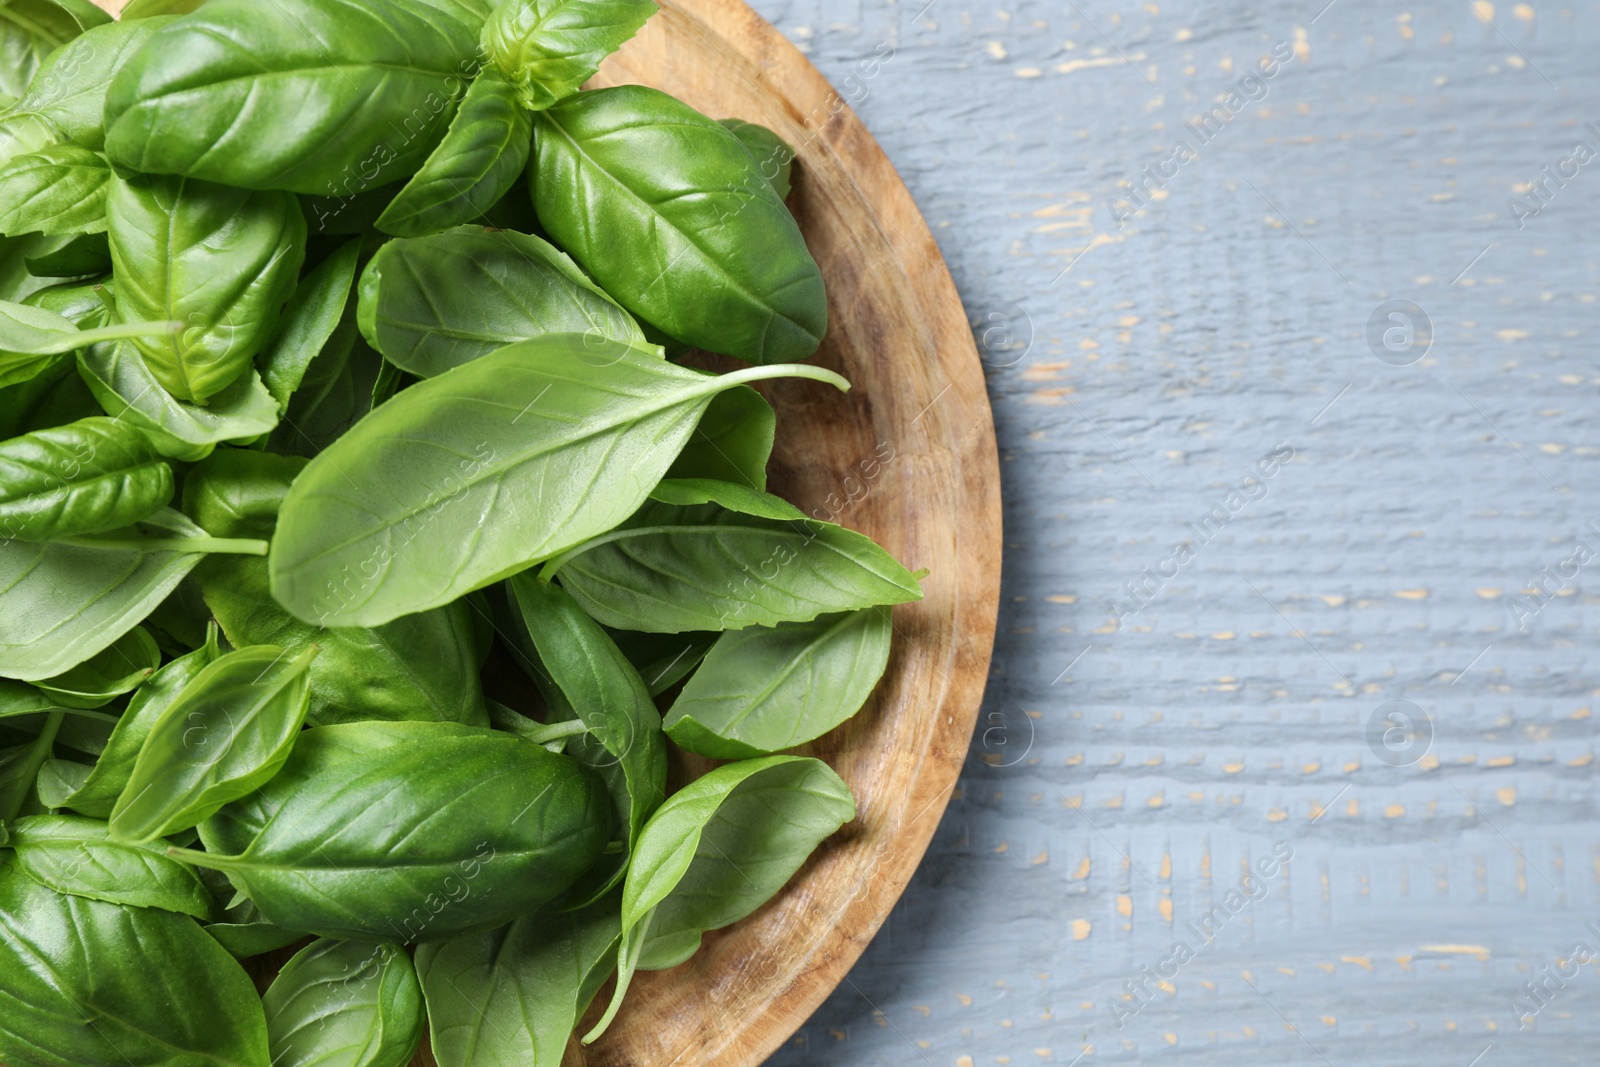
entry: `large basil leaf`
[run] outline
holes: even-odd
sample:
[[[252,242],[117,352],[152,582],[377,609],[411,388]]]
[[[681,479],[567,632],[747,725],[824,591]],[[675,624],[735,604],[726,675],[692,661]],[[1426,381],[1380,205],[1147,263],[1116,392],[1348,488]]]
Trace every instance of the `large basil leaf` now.
[[[301,950],[285,964],[263,997],[273,1067],[406,1067],[419,1044],[424,1020],[422,992],[410,955],[396,945],[321,939]]]
[[[274,597],[297,617],[325,625],[373,625],[448,602],[614,527],[638,507],[685,443],[713,396],[732,387],[768,377],[799,376],[846,385],[832,372],[803,366],[756,368],[714,377],[664,362],[651,349],[571,335],[555,335],[511,346],[408,388],[361,421],[309,464],[286,495],[269,564]]]
[[[642,678],[609,637],[564,591],[525,572],[510,579],[508,588],[549,682],[541,685],[552,708],[560,707],[585,725],[587,734],[568,742],[567,753],[597,771],[608,783],[630,849],[646,821],[665,797],[667,762],[660,715]],[[610,889],[621,877],[627,861],[625,852],[591,872],[596,887],[585,886],[591,897]]]
[[[511,85],[495,71],[484,69],[472,83],[443,140],[377,220],[377,228],[399,237],[419,237],[478,220],[515,185],[527,165],[532,139],[532,119],[519,103]]]
[[[56,893],[11,867],[0,871],[0,1060],[18,1067],[77,1067],[118,1064],[205,1067],[268,1067],[266,1027],[260,1001],[246,972],[188,916]]]
[[[110,21],[111,17],[85,0],[9,0],[0,9],[0,97],[7,98],[0,106],[22,96],[47,56],[88,29]]]
[[[630,315],[590,282],[567,256],[537,236],[465,227],[428,237],[388,242],[368,264],[361,279],[358,317],[364,335],[393,365],[423,377],[435,376],[515,342],[548,334],[586,334],[596,341],[594,361],[603,365],[613,350],[598,343],[607,340],[645,344],[643,334]]]
[[[786,201],[792,189],[792,167],[795,154],[792,148],[770,129],[754,123],[732,118],[722,120],[722,124],[736,136],[756,161],[762,176],[771,183],[780,200]]]
[[[575,1024],[613,967],[620,930],[618,893],[579,911],[531,915],[497,930],[419,946],[416,957],[428,1011],[432,1051],[441,1067],[559,1067]]]
[[[379,942],[433,940],[496,927],[555,898],[596,861],[610,836],[610,805],[603,782],[573,761],[508,734],[451,723],[365,722],[312,729],[299,740],[283,771],[249,797],[227,806],[200,828],[207,852],[177,851],[181,859],[222,871],[274,924],[327,936]]]
[[[119,719],[106,745],[83,784],[75,790],[59,805],[98,819],[107,819],[130,779],[140,751],[155,724],[178,696],[200,672],[222,656],[216,627],[213,623],[208,629],[206,643],[193,651],[173,660],[158,670],[136,693]]]
[[[664,723],[668,735],[681,747],[704,756],[722,759],[744,759],[786,749],[816,739],[852,716],[861,708],[887,666],[892,632],[888,608],[874,608],[845,614],[824,616],[809,622],[779,624],[776,628],[754,627],[723,633],[679,695]]]
[[[652,816],[636,846],[624,886],[619,973],[615,994],[606,1014],[584,1040],[591,1041],[604,1031],[620,1006],[635,969],[662,969],[680,964],[695,952],[705,931],[721,928],[750,914],[782,889],[819,843],[856,815],[850,789],[828,766],[811,758],[774,756],[721,766],[676,792]]]
[[[160,385],[140,353],[129,343],[95,345],[78,354],[78,371],[105,412],[144,431],[163,455],[191,462],[205,457],[219,442],[252,439],[272,430],[279,422],[278,406],[255,370],[249,370],[202,406],[178,400]]]
[[[404,616],[375,628],[341,627],[327,630],[302,622],[284,611],[271,596],[266,559],[237,556],[213,556],[195,572],[207,603],[233,645],[273,644],[295,652],[315,644],[322,650],[310,667],[311,702],[307,720],[317,725],[372,719],[454,721],[487,726],[469,606],[459,601],[430,611]],[[304,460],[239,449],[221,450],[187,474],[184,509],[216,536],[272,538],[279,506],[293,479],[305,466]]]
[[[521,0],[499,4],[484,25],[481,40],[484,50],[515,87],[527,110],[543,110],[578,91],[582,84],[597,72],[603,60],[636,34],[657,10],[655,0]]]
[[[690,440],[666,474],[671,479],[700,478],[731,482],[759,490],[766,490],[767,468],[775,438],[776,416],[770,404],[754,389],[741,387],[719,394],[706,411]]]
[[[112,171],[95,152],[75,144],[63,143],[11,159],[0,170],[0,233],[11,235],[33,232],[52,234],[100,232],[106,229],[106,192]]]
[[[43,541],[101,532],[137,523],[168,503],[174,493],[173,473],[143,434],[129,426],[104,417],[94,417],[0,442],[0,530],[5,536],[30,541]]]
[[[151,545],[120,548],[89,547],[63,542],[37,543],[0,539],[0,676],[32,681],[57,675],[106,648],[149,614],[203,558],[199,551],[165,547],[162,534],[182,542],[206,534],[180,514],[167,509],[148,518],[142,526],[158,538]]]
[[[264,383],[282,411],[287,411],[292,396],[305,379],[310,363],[326,346],[343,318],[353,284],[360,247],[360,241],[349,241],[308,273],[299,283],[266,345],[255,359]]]
[[[576,94],[537,114],[532,192],[542,226],[623,306],[681,342],[758,363],[780,363],[807,358],[816,351],[827,329],[828,311],[822,278],[795,221],[740,140],[726,128],[666,94],[641,86],[623,86]]]
[[[198,824],[226,804],[248,794],[272,778],[284,764],[300,732],[309,702],[308,668],[317,651],[313,646],[292,657],[276,646],[252,646],[227,653],[202,669],[154,722],[140,750],[128,782],[113,809],[109,823],[115,839],[143,844]]]
[[[157,908],[192,916],[203,921],[213,917],[215,902],[193,868],[165,855],[166,841],[158,846],[132,845],[112,840],[104,822],[72,815],[39,815],[22,819],[11,825],[7,846],[14,850],[16,862],[22,872],[57,892],[136,907]]]
[[[107,89],[118,70],[151,33],[173,20],[169,18],[126,18],[92,28],[62,48],[51,54],[17,105],[17,111],[45,118],[74,143],[99,151],[104,145],[103,113]]]
[[[36,683],[40,691],[62,706],[79,709],[93,709],[103,707],[118,696],[131,692],[152,675],[160,664],[161,653],[153,638],[143,627],[136,626],[105,649],[63,673]]]
[[[728,630],[811,620],[821,614],[916,600],[922,596],[918,580],[869,538],[835,525],[808,518],[782,499],[732,484],[700,480],[664,481],[652,492],[652,499],[620,527],[549,561],[542,574],[555,576],[594,619],[609,627],[667,633],[695,630]]]
[[[472,30],[453,19],[438,19],[429,7],[407,0],[361,3],[326,0],[210,0],[200,10],[154,33],[117,75],[106,98],[106,149],[113,161],[142,171],[184,175],[252,189],[283,189],[311,195],[350,196],[412,174],[442,136],[476,63]]]
[[[184,328],[159,340],[133,340],[157,381],[177,399],[203,403],[237,380],[266,342],[284,302],[292,295],[305,253],[306,224],[295,198],[285,193],[244,191],[190,178],[157,175],[113,177],[107,202],[111,254],[117,279],[116,302],[122,320],[162,318],[183,323]]]

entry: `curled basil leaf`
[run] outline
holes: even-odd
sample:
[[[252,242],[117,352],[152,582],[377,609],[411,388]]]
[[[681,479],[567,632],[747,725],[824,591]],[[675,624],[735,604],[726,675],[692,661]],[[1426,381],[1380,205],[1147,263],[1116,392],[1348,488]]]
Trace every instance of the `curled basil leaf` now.
[[[10,847],[22,872],[57,892],[136,907],[158,908],[208,921],[214,914],[215,902],[193,868],[165,855],[166,842],[155,845],[132,845],[111,839],[105,822],[72,815],[39,815],[22,819],[11,825]]]
[[[134,690],[153,674],[160,664],[161,653],[152,636],[142,627],[136,626],[105,649],[67,671],[36,683],[41,692],[67,708],[90,709],[102,707],[117,697]]]
[[[654,0],[518,0],[498,5],[484,25],[480,39],[486,53],[515,88],[525,108],[539,111],[578,91],[581,85],[598,71],[602,61],[635,35],[658,9]]]
[[[667,473],[669,479],[709,479],[734,483],[758,490],[766,490],[767,468],[775,439],[776,415],[770,404],[751,387],[740,387],[719,394],[706,411],[692,436]]]
[[[106,531],[139,522],[170,501],[174,490],[172,471],[140,431],[109,418],[94,417],[0,442],[0,535],[30,541],[44,541]]]
[[[272,1065],[285,1067],[405,1067],[420,1043],[424,1019],[422,993],[411,957],[394,944],[373,945],[334,939],[319,939],[300,951],[285,964],[263,997]]]

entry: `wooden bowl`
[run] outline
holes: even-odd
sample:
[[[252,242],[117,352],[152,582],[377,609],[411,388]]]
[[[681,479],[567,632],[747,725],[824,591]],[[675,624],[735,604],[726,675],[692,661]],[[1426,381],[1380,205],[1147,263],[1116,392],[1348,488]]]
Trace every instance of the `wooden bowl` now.
[[[848,723],[803,750],[832,764],[856,794],[859,817],[824,844],[782,893],[750,918],[709,936],[694,958],[673,970],[638,974],[615,1024],[595,1046],[568,1048],[567,1067],[747,1067],[761,1062],[793,1033],[839,983],[888,915],[923,855],[957,781],[986,681],[997,612],[1002,541],[998,459],[984,379],[967,318],[932,235],[893,167],[837,90],[787,40],[740,0],[660,0],[662,12],[602,68],[594,86],[639,82],[670,92],[713,118],[736,117],[769,126],[797,149],[792,207],[828,284],[832,325],[816,362],[840,372],[855,384],[848,395],[783,381],[764,389],[780,416],[771,488],[811,513],[871,535],[911,569],[928,568],[925,600],[895,609],[896,644],[887,674],[868,706]],[[894,73],[866,48],[846,94]],[[434,1065],[425,1048],[415,1063]],[[114,12],[121,0],[99,0]]]

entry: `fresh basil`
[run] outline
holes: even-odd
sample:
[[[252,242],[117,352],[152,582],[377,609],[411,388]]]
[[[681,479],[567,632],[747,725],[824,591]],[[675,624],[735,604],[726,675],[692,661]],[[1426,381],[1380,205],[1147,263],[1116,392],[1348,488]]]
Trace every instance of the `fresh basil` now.
[[[582,84],[597,72],[602,61],[635,35],[658,9],[654,0],[512,0],[498,4],[484,25],[481,40],[485,52],[515,88],[525,108],[535,111],[544,109],[577,92]]]
[[[343,318],[353,285],[361,242],[349,241],[309,272],[299,283],[266,344],[255,358],[264,384],[282,411],[287,411],[293,396],[303,383],[311,362],[328,344]]]
[[[93,27],[50,55],[17,105],[17,111],[41,117],[78,145],[98,151],[104,147],[103,114],[107,89],[118,70],[154,31],[171,22],[172,18],[128,18],[126,9],[121,20]]]
[[[8,103],[24,95],[27,87],[49,55],[90,28],[110,21],[110,17],[86,0],[9,0],[0,9],[0,95]]]
[[[151,636],[143,627],[136,626],[104,649],[64,673],[35,683],[41,692],[62,706],[77,709],[93,709],[103,707],[117,697],[132,691],[152,675],[161,662],[160,650]]]
[[[64,316],[40,307],[0,300],[0,353],[34,356],[66,353],[101,342],[130,338],[145,338],[170,334],[173,328],[166,322],[129,322],[89,329],[80,329]]]
[[[8,845],[14,852],[16,864],[23,873],[57,892],[136,907],[155,908],[188,915],[205,922],[213,917],[215,902],[193,868],[165,855],[165,845],[132,845],[111,839],[105,822],[73,815],[40,815],[22,819],[11,825]]]
[[[353,309],[347,308],[346,314],[308,368],[277,428],[267,437],[269,451],[311,458],[328,446],[371,409],[371,396],[384,362],[360,337]]]
[[[766,490],[767,468],[775,438],[776,416],[770,404],[752,388],[744,386],[719,394],[705,412],[692,436],[667,473],[669,479],[700,478],[731,482],[759,490]]]
[[[66,142],[14,158],[0,169],[0,233],[11,234],[38,232],[53,234],[101,232],[106,229],[106,192],[112,171],[94,151]]]
[[[759,124],[731,118],[722,120],[722,124],[736,136],[756,161],[761,174],[772,185],[780,200],[787,200],[792,190],[792,171],[795,154],[793,149],[773,131]]]
[[[319,939],[300,951],[285,964],[263,997],[272,1065],[281,1067],[405,1067],[418,1047],[424,1022],[422,993],[410,955],[393,944],[374,945],[334,939]]]
[[[139,522],[169,502],[174,492],[173,473],[140,431],[108,418],[96,417],[20,436],[0,443],[0,535],[28,541],[44,541],[102,532]]]

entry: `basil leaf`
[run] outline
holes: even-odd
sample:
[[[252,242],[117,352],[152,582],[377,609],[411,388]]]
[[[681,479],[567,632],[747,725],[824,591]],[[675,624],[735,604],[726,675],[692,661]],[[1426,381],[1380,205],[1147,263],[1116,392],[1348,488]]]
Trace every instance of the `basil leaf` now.
[[[153,674],[161,661],[160,651],[151,635],[142,627],[136,626],[99,653],[57,676],[36,682],[41,692],[67,708],[92,709],[102,707],[117,697],[134,690]]]
[[[355,277],[360,241],[350,241],[308,273],[299,283],[266,345],[256,357],[256,363],[268,391],[277,402],[280,411],[287,411],[292,396],[304,380],[310,363],[326,346],[343,318]]]
[[[325,629],[306,624],[285,612],[271,597],[266,559],[240,556],[212,556],[195,573],[208,606],[234,645],[272,644],[296,652],[315,643],[322,650],[308,669],[311,687],[308,720],[316,725],[372,719],[456,721],[487,726],[469,607],[461,602],[400,618],[373,629],[350,627]],[[272,538],[279,506],[293,479],[306,465],[301,459],[237,449],[220,450],[186,475],[185,510],[216,536]]]
[[[107,531],[139,522],[170,501],[174,490],[172,471],[138,430],[108,418],[94,417],[0,442],[0,530],[5,536],[30,541],[51,540]]]
[[[723,119],[722,124],[736,136],[755,160],[762,176],[769,181],[780,200],[787,200],[792,189],[792,167],[795,154],[792,148],[774,132],[764,126],[738,119]]]
[[[359,336],[353,309],[347,307],[346,314],[319,354],[313,358],[278,427],[268,437],[267,448],[276,453],[313,457],[339,437],[371,409],[372,392],[384,362]]]
[[[54,676],[100,652],[148,615],[202,558],[202,552],[163,547],[173,542],[157,540],[147,548],[131,543],[125,548],[88,547],[65,542],[33,543],[0,539],[0,676],[30,681]],[[166,534],[178,539],[203,538],[206,532],[168,508],[151,516],[142,525],[158,536]]]
[[[306,224],[295,199],[288,194],[251,192],[180,177],[139,175],[113,178],[107,202],[111,254],[118,283],[115,296],[123,320],[163,317],[183,322],[184,329],[157,340],[136,338],[134,342],[157,381],[177,399],[203,403],[234,382],[264,345],[282,306],[293,292],[305,252]]]
[[[281,189],[312,195],[348,196],[412,174],[442,136],[475,64],[472,30],[453,19],[438,19],[430,7],[406,0],[371,3],[331,3],[326,0],[210,0],[200,10],[154,33],[116,76],[105,101],[106,149],[113,162],[144,171],[183,175],[250,189]]]
[[[662,969],[681,963],[695,952],[705,931],[721,928],[752,913],[780,890],[822,841],[855,816],[855,805],[847,785],[822,762],[809,758],[773,756],[719,767],[674,793],[652,816],[636,846],[624,887],[618,981],[610,1008],[584,1041],[593,1042],[606,1028],[622,1003],[635,968]]]
[[[101,232],[106,229],[106,192],[112,171],[95,152],[74,144],[57,144],[33,153],[16,157],[0,168],[0,219],[0,233],[12,235],[33,232],[52,234]]]
[[[726,128],[666,94],[641,86],[622,86],[576,94],[535,115],[535,161],[531,168],[533,196],[542,226],[624,307],[683,343],[768,365],[804,359],[815,353],[827,328],[828,313],[822,278],[795,221],[740,140]]]
[[[42,366],[35,368],[20,381],[8,381],[9,376],[0,371],[0,438],[9,438],[39,429],[56,426],[101,413],[102,409],[77,372],[76,361],[70,358],[45,357]],[[6,361],[0,356],[0,365]]]
[[[83,147],[98,151],[104,147],[103,113],[107,89],[118,70],[154,31],[171,22],[171,18],[129,19],[125,10],[123,19],[94,27],[50,55],[17,105],[18,111],[36,115],[52,123],[65,136]]]
[[[59,3],[50,0],[9,0],[0,10],[0,95],[13,100],[23,96],[29,83],[36,75],[47,56],[89,28],[110,21],[110,17],[86,1]]]
[[[49,811],[65,808],[69,797],[82,786],[92,769],[90,765],[65,759],[51,757],[42,763],[35,780],[35,789],[40,807]]]
[[[563,587],[601,624],[615,628],[669,633],[696,630],[729,630],[811,620],[821,614],[917,600],[922,596],[919,581],[870,539],[836,525],[810,519],[779,498],[729,483],[686,480],[663,482],[639,511],[616,529],[551,560],[541,573],[545,577],[559,575]]]
[[[227,653],[202,669],[153,724],[109,820],[115,839],[140,844],[194,826],[230,802],[255,790],[279,772],[299,734],[309,702],[308,666],[318,651],[314,646],[292,657],[276,646],[252,646]]]
[[[580,911],[534,914],[497,930],[419,946],[415,957],[427,1005],[433,1054],[441,1067],[559,1067],[575,1024],[614,966],[620,927],[618,893]]]
[[[718,395],[706,411],[690,440],[666,474],[671,479],[700,478],[731,482],[759,490],[766,490],[767,468],[775,438],[776,416],[770,404],[753,389],[741,386]]]
[[[208,920],[213,916],[214,901],[194,869],[165,855],[165,841],[158,847],[125,844],[111,839],[104,822],[72,815],[43,815],[24,818],[11,825],[10,847],[15,850],[16,863],[23,873],[57,892],[136,907],[157,908]]]
[[[754,627],[724,633],[676,700],[663,725],[671,739],[687,751],[718,759],[743,759],[791,748],[818,738],[858,712],[887,667],[892,631],[888,609],[875,608],[839,615],[829,615],[804,623],[783,623],[774,628]]]
[[[646,634],[632,631],[614,630],[607,633],[639,672],[653,697],[661,695],[695,670],[720,635],[715,633]]]
[[[668,364],[643,347],[554,334],[503,349],[407,389],[372,413],[309,464],[285,497],[269,563],[274,597],[299,618],[325,625],[371,625],[447,603],[612,527],[634,511],[682,447],[715,393],[767,377],[797,376],[843,384],[832,372],[806,367],[756,368],[716,377]],[[598,355],[610,361],[601,367],[589,361]]]
[[[200,828],[207,852],[178,851],[180,858],[225,872],[268,921],[286,928],[365,941],[431,941],[498,926],[536,909],[562,892],[599,857],[609,836],[610,806],[602,782],[575,762],[508,734],[448,723],[361,723],[315,728],[301,737],[283,771],[247,799],[229,805]]]
[[[191,13],[199,8],[206,0],[132,0],[121,11],[119,22],[126,23],[132,20],[144,20],[166,15],[178,16]]]
[[[279,950],[304,939],[307,935],[299,932],[285,930],[267,922],[251,922],[239,923],[224,922],[207,924],[203,929],[231,955],[237,959],[243,960]]]
[[[494,232],[465,227],[433,236],[388,242],[368,264],[361,277],[358,319],[364,336],[391,364],[423,377],[432,377],[519,341],[551,334],[585,334],[594,339],[596,363],[604,364],[612,350],[601,345],[604,340],[644,344],[643,334],[630,315],[590,282],[567,256],[538,237],[506,231]]]
[[[109,818],[117,800],[125,789],[145,740],[170,705],[198,674],[222,655],[214,623],[208,630],[206,643],[199,648],[164,665],[136,692],[114,728],[106,745],[84,783],[59,805],[98,819]]]
[[[480,30],[485,20],[495,6],[495,0],[420,0],[418,1],[458,21],[474,34]]]
[[[33,275],[41,279],[68,278],[75,279],[110,274],[112,266],[107,235],[102,232],[68,236],[59,236],[45,239],[59,243],[43,250],[39,255],[25,257],[26,268]]]
[[[660,715],[642,678],[607,635],[564,591],[525,572],[510,579],[507,586],[549,680],[540,685],[552,710],[564,703],[563,711],[584,724],[588,733],[567,743],[567,753],[597,771],[607,782],[630,848],[646,821],[665,798],[667,762]],[[591,876],[595,886],[585,885],[587,900],[606,892],[621,879],[626,863],[625,852],[613,862],[603,862]]]
[[[36,780],[41,769],[52,757],[54,744],[66,717],[64,709],[56,709],[46,714],[36,737],[29,741],[0,753],[0,827],[27,811],[30,798],[36,799]]]
[[[0,998],[7,1006],[0,1018],[0,1061],[44,1067],[80,1067],[85,1064],[206,1064],[212,1067],[263,1067],[268,1061],[266,1030],[260,1001],[248,976],[190,917],[156,909],[128,907],[52,891],[13,868],[0,870]]]
[[[81,330],[61,315],[40,307],[0,300],[0,352],[28,355],[48,355],[69,352],[103,341],[139,337],[143,338],[170,333],[170,324],[163,322],[131,322],[85,330]]]
[[[201,406],[178,400],[161,386],[138,351],[129,343],[93,346],[78,354],[78,371],[106,413],[144,431],[162,455],[191,462],[205,457],[218,442],[252,439],[272,430],[279,422],[278,406],[255,370],[248,370]]]
[[[658,9],[654,0],[511,0],[498,5],[483,26],[481,41],[484,51],[515,87],[525,107],[533,111],[544,109],[577,92],[582,84],[597,72],[603,60],[635,35]]]
[[[476,222],[515,185],[526,166],[531,149],[532,119],[519,103],[511,85],[495,71],[484,69],[470,85],[442,141],[376,221],[376,228],[398,237],[420,237],[466,223]]]
[[[404,1067],[409,1063],[421,1040],[423,1024],[422,991],[410,955],[393,944],[374,945],[323,938],[301,950],[285,964],[263,997],[272,1064],[278,1067]]]

